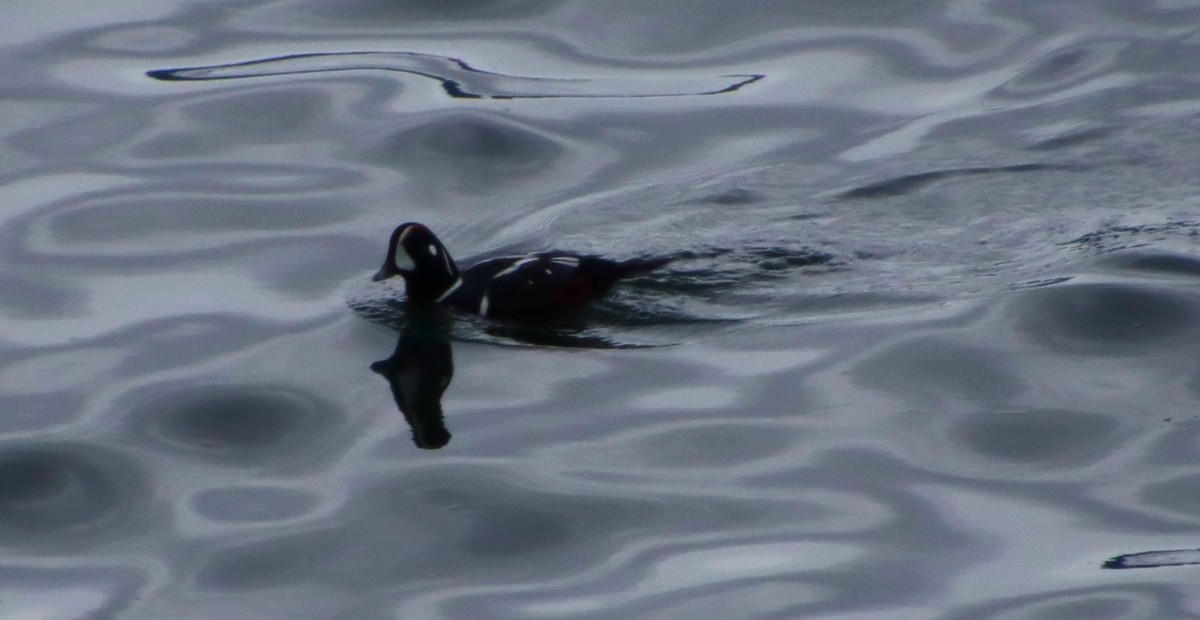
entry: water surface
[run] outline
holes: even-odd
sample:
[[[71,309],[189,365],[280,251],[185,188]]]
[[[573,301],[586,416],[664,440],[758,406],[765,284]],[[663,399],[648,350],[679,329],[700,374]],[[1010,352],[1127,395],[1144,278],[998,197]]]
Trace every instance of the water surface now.
[[[18,1],[0,31],[7,88],[0,138],[0,528],[0,596],[6,615],[57,618],[1177,618],[1197,616],[1200,402],[1200,203],[1195,162],[1200,160],[1200,10],[1190,2],[878,2],[757,7],[727,1],[587,4],[568,0],[296,2],[126,3],[58,12]],[[674,256],[670,266],[626,283],[586,314],[541,330],[459,318],[427,325],[404,313],[399,288],[370,284],[392,226],[412,219],[433,227],[460,260],[549,248],[623,256]]]

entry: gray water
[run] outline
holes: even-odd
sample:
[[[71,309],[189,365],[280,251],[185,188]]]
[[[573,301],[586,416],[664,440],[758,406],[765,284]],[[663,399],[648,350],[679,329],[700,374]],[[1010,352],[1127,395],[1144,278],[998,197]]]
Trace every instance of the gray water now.
[[[1194,2],[583,2],[572,0],[119,3],[73,6],[13,1],[0,25],[0,284],[0,616],[7,618],[747,618],[1146,619],[1200,617],[1200,70],[1200,5]],[[428,329],[404,314],[401,287],[369,283],[393,226],[411,219],[429,224],[462,262],[499,253],[556,248],[620,257],[673,256],[669,266],[621,285],[611,298],[566,323],[531,328],[458,318]],[[414,379],[451,383],[405,402]]]

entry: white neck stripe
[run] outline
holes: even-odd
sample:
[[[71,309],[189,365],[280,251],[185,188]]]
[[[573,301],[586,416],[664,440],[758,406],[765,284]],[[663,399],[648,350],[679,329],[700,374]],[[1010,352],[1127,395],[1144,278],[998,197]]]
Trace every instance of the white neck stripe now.
[[[459,288],[463,283],[461,277],[456,279],[454,283],[445,291],[434,300],[439,303],[443,301]]]

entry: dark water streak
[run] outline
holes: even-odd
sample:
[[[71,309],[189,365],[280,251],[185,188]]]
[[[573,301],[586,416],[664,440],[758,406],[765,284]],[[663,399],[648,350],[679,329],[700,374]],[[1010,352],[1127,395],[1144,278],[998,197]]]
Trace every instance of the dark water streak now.
[[[725,76],[704,81],[726,83],[692,90],[670,90],[673,82],[688,82],[681,78],[648,80],[655,92],[636,93],[644,86],[632,80],[570,79],[535,78],[510,76],[479,69],[461,59],[409,52],[368,52],[298,54],[220,65],[150,70],[146,76],[163,81],[193,81],[239,79],[256,77],[298,75],[309,73],[368,70],[382,70],[413,74],[439,81],[449,97],[468,99],[536,99],[580,97],[589,99],[606,98],[685,97],[733,93],[762,79],[764,75]]]

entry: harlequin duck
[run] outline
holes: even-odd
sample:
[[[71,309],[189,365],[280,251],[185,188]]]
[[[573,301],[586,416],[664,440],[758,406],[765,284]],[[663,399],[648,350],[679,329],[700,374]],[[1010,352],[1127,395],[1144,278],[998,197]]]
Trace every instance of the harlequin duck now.
[[[404,278],[408,300],[420,303],[434,303],[490,318],[515,319],[545,318],[568,312],[604,295],[618,279],[659,267],[668,262],[670,258],[639,258],[617,261],[597,257],[553,252],[489,259],[460,271],[441,241],[424,225],[411,222],[398,226],[391,235],[385,262],[372,280],[381,281],[398,275]]]

